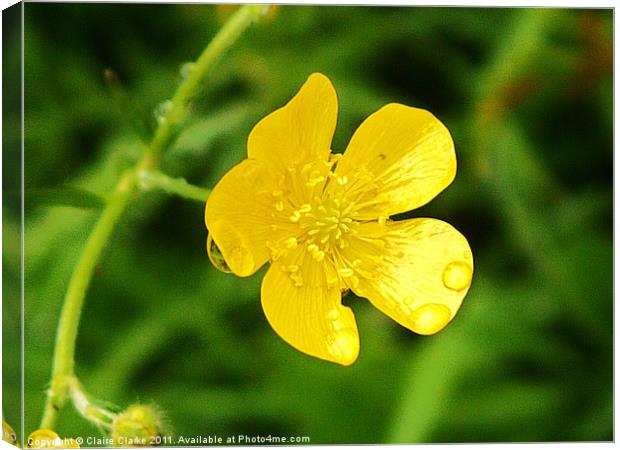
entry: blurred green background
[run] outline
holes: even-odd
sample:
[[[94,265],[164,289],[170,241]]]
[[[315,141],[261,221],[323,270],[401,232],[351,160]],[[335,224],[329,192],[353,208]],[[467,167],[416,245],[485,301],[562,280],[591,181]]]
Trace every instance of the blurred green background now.
[[[612,131],[612,10],[282,6],[271,19],[250,29],[211,73],[187,123],[164,158],[163,170],[208,188],[245,156],[245,140],[254,122],[289,100],[310,73],[320,70],[331,78],[339,95],[340,113],[333,149],[341,152],[360,121],[383,105],[392,101],[429,109],[447,125],[455,139],[459,167],[456,181],[430,204],[408,215],[438,217],[456,226],[470,240],[476,267],[472,287],[458,316],[448,328],[433,337],[420,337],[395,324],[364,300],[349,296],[345,302],[355,310],[362,342],[361,358],[352,367],[344,368],[303,355],[285,344],[270,328],[259,305],[259,286],[264,270],[245,280],[213,270],[206,254],[202,204],[158,193],[145,193],[129,207],[104,254],[88,292],[77,345],[77,374],[91,393],[123,407],[138,401],[155,403],[164,413],[175,435],[309,435],[312,444],[601,440],[613,440]],[[221,25],[230,8],[202,5],[25,4],[25,434],[38,427],[50,372],[55,329],[68,280],[99,210],[60,206],[39,190],[73,185],[100,193],[112,189],[121,171],[140,156],[140,138],[152,135],[158,108],[177,88],[183,64],[195,58]],[[17,429],[19,422],[19,327],[19,199],[4,192],[4,418]],[[5,116],[5,187],[18,182],[19,140],[19,110]],[[62,412],[58,431],[62,436],[100,435],[68,405]],[[126,97],[106,85],[103,74],[108,67],[116,74]],[[5,52],[19,53],[19,34],[5,41]]]

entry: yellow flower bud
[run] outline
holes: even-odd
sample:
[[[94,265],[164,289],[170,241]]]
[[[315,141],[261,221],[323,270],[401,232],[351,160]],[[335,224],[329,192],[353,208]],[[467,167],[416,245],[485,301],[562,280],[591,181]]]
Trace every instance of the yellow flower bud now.
[[[3,432],[2,439],[7,442],[13,445],[17,445],[17,438],[16,434],[9,424],[3,420],[2,425],[2,430]]]
[[[112,426],[112,431],[113,445],[119,447],[138,447],[159,445],[160,441],[157,437],[161,436],[162,428],[162,423],[159,415],[153,407],[142,405],[132,405],[114,419]]]
[[[33,432],[28,436],[27,443],[27,448],[61,448],[62,441],[58,434],[53,431],[49,429],[38,429]]]

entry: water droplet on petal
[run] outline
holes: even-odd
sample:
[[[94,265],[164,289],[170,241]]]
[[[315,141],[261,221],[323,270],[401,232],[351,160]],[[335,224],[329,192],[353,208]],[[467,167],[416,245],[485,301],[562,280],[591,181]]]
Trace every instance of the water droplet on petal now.
[[[346,366],[350,365],[357,359],[359,352],[359,340],[356,331],[350,328],[338,330],[330,339],[328,351],[336,359],[339,364]]]
[[[431,335],[436,333],[445,327],[451,319],[451,312],[449,308],[442,304],[432,303],[428,303],[414,310],[409,317],[412,330],[419,334],[426,335]]]
[[[213,265],[216,269],[225,273],[232,273],[223,256],[219,248],[213,239],[210,233],[207,238],[207,252],[210,260]]]
[[[470,265],[463,261],[455,261],[448,264],[445,268],[442,276],[443,284],[449,289],[456,291],[460,291],[470,286],[473,271]]]
[[[254,266],[254,260],[252,254],[248,250],[243,247],[234,247],[230,253],[230,266],[234,267],[236,273],[240,274],[240,276],[245,276],[253,272]]]
[[[211,260],[217,269],[227,272],[230,271],[241,277],[246,277],[252,274],[257,268],[252,249],[243,235],[238,232],[231,224],[225,221],[216,221],[209,226],[209,235],[213,236],[213,240],[209,237],[207,241],[207,249]],[[223,265],[220,261],[224,261]]]

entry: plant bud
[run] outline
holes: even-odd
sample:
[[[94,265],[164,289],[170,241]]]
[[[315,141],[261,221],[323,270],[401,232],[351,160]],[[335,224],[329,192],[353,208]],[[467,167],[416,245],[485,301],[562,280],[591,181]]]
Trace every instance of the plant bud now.
[[[121,447],[134,447],[153,446],[159,444],[160,440],[157,438],[161,435],[162,427],[162,423],[159,415],[153,407],[142,405],[132,405],[114,419],[112,426],[112,436],[114,446]]]

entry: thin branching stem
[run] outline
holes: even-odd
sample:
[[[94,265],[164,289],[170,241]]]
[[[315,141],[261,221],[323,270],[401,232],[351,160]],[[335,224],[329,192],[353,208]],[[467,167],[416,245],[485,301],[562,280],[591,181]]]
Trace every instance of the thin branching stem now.
[[[123,174],[88,239],[86,245],[72,274],[62,308],[55,344],[51,380],[40,428],[54,428],[57,422],[59,412],[65,403],[72,383],[77,383],[74,368],[76,342],[81,314],[86,294],[96,265],[125,209],[137,191],[140,174],[144,171],[157,169],[161,155],[169,145],[179,124],[183,121],[190,101],[198,93],[207,74],[213,66],[251,24],[266,11],[263,5],[246,5],[238,10],[221,29],[199,57],[190,73],[180,85],[172,99],[169,107],[161,119],[150,144],[146,149],[143,157],[134,167]]]

